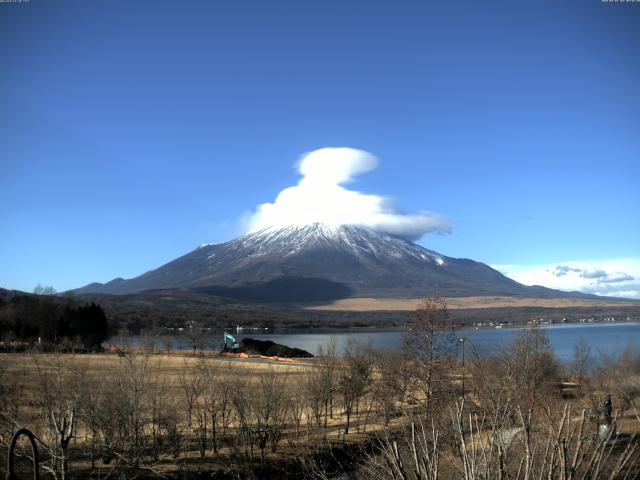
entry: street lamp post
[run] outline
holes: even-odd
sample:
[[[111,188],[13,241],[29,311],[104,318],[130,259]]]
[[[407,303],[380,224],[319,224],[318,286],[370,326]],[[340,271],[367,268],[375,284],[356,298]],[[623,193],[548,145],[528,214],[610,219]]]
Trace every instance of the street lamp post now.
[[[465,343],[466,339],[467,338],[463,337],[459,339],[462,349],[462,396],[464,399],[465,393]]]

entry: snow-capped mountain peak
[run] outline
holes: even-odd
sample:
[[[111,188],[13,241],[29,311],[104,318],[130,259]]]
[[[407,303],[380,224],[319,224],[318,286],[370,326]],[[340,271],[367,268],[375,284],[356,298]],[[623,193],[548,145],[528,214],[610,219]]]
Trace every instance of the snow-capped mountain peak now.
[[[332,225],[319,222],[306,225],[287,225],[260,229],[223,243],[202,245],[193,251],[175,260],[132,279],[103,285],[92,284],[79,292],[130,293],[152,289],[193,289],[222,296],[236,295],[237,291],[259,293],[262,301],[284,301],[295,297],[303,289],[305,298],[313,298],[317,294],[324,299],[358,296],[414,297],[435,293],[443,295],[525,294],[527,288],[508,278],[484,264],[470,260],[447,257],[402,238],[357,225]]]
[[[348,225],[335,226],[322,223],[313,223],[305,226],[293,225],[278,227],[270,227],[246,234],[238,239],[243,246],[253,248],[259,251],[271,251],[276,250],[284,254],[292,254],[304,247],[316,244],[334,245],[349,251],[356,255],[390,256],[397,258],[409,256],[425,260],[429,259],[440,265],[444,265],[445,261],[442,256],[407,240],[382,232],[378,232],[367,227]]]

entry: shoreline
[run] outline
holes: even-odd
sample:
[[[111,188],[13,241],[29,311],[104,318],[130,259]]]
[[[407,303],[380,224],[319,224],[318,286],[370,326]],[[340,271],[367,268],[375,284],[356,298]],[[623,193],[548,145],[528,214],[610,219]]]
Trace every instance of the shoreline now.
[[[385,327],[379,327],[375,325],[365,326],[341,327],[317,327],[311,326],[307,328],[291,327],[292,328],[282,327],[269,329],[266,331],[258,328],[254,330],[249,327],[246,331],[235,333],[236,336],[241,336],[246,337],[251,334],[260,335],[317,334],[344,333],[371,332],[381,333],[386,332],[396,332],[406,330],[407,324],[401,326]],[[640,324],[640,319],[636,320],[632,319],[626,320],[602,321],[603,320],[586,321],[574,321],[543,323],[538,323],[537,326],[541,328],[566,327],[579,325],[586,326],[590,325],[633,324]],[[525,328],[532,325],[530,322],[524,323],[495,323],[491,325],[458,324],[453,326],[455,330],[473,330],[512,329]],[[231,328],[224,331],[230,332],[235,331]]]

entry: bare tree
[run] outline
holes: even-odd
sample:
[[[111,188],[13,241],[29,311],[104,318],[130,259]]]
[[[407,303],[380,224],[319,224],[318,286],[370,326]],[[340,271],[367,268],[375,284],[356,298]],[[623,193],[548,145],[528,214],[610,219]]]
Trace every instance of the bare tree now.
[[[254,406],[252,400],[253,394],[246,379],[242,378],[238,378],[231,393],[231,403],[234,413],[237,433],[234,447],[235,455],[240,456],[244,450],[244,456],[250,459],[253,453],[253,433],[252,428],[254,412],[253,408]]]
[[[69,463],[69,449],[70,441],[75,437],[78,406],[78,390],[74,388],[72,374],[63,366],[61,355],[55,354],[51,364],[42,363],[36,356],[32,357],[38,374],[39,395],[35,398],[43,427],[42,444],[48,453],[48,461],[42,467],[56,479],[64,480],[68,477]]]
[[[453,451],[447,450],[434,424],[427,428],[417,416],[412,418],[408,429],[400,433],[399,440],[388,435],[382,437],[379,455],[370,455],[366,470],[374,480],[431,480],[443,478],[458,478],[462,480],[540,480],[584,480],[597,479],[608,480],[632,478],[638,475],[640,443],[635,436],[622,445],[611,429],[604,437],[593,436],[585,430],[585,411],[576,417],[566,404],[559,417],[548,412],[547,418],[537,419],[530,410],[515,409],[514,424],[501,428],[492,428],[499,423],[477,413],[465,413],[464,401],[455,402],[451,409],[455,439]],[[441,463],[443,459],[453,461],[455,469],[444,470]]]
[[[205,339],[205,329],[202,324],[193,321],[189,321],[185,330],[185,334],[193,350],[193,354],[196,355],[198,349],[202,349],[204,345]]]
[[[346,421],[344,433],[348,435],[352,416],[355,412],[357,416],[359,403],[366,391],[372,374],[372,363],[367,351],[365,351],[359,344],[353,343],[347,346],[344,358],[346,364],[340,369],[339,384],[339,390],[342,396],[344,411],[346,417]]]
[[[174,340],[172,336],[170,335],[163,335],[160,340],[164,348],[166,354],[169,355],[171,352],[173,348],[174,344]]]
[[[179,409],[176,404],[179,401],[166,393],[170,385],[166,377],[161,375],[154,375],[153,380],[147,388],[147,392],[148,425],[147,430],[151,436],[151,452],[155,461],[158,461],[160,454],[171,454],[174,458],[178,456],[182,446],[182,436],[179,431],[178,427],[179,419]]]
[[[99,436],[99,431],[98,427],[100,399],[104,393],[103,391],[104,383],[98,379],[91,378],[83,372],[79,372],[79,377],[76,382],[77,394],[79,401],[79,418],[84,424],[86,433],[89,437],[87,442],[88,453],[91,463],[92,470],[95,467],[95,461],[98,454]]]
[[[0,447],[8,449],[9,443],[14,432],[15,432],[22,421],[24,408],[23,403],[20,399],[23,398],[25,390],[25,370],[23,366],[16,368],[9,369],[4,361],[0,361]]]
[[[308,422],[313,422],[315,426],[315,430],[319,432],[323,425],[322,420],[324,415],[326,424],[326,408],[329,403],[328,399],[330,395],[327,390],[330,384],[327,378],[327,371],[321,364],[316,364],[305,377],[304,394],[305,394],[306,406],[309,411],[307,416]]]
[[[378,373],[373,386],[373,396],[381,410],[385,425],[387,425],[396,411],[396,403],[401,403],[408,388],[409,377],[409,373],[406,360],[400,352],[392,350],[377,352],[375,363]]]
[[[55,288],[51,286],[44,286],[39,283],[33,288],[33,293],[39,295],[54,295],[57,293]]]
[[[492,431],[499,431],[506,426],[514,414],[515,397],[514,386],[515,382],[514,377],[515,373],[513,363],[504,362],[501,352],[495,352],[484,354],[473,348],[467,364],[470,368],[473,392],[477,403],[483,413],[483,425],[488,423]]]
[[[218,373],[216,385],[217,387],[217,397],[219,402],[218,407],[218,416],[220,419],[220,425],[222,428],[222,434],[223,438],[226,436],[228,427],[231,420],[231,402],[235,385],[236,372],[232,365],[231,361],[228,361],[226,366]]]
[[[296,432],[295,433],[296,439],[299,439],[300,435],[301,422],[306,410],[305,389],[304,377],[300,375],[296,375],[295,378],[289,388],[287,402],[289,410],[291,413],[291,417],[295,425]]]
[[[440,297],[430,297],[425,299],[409,317],[408,329],[405,336],[405,344],[408,356],[416,364],[415,389],[421,390],[422,397],[413,399],[423,403],[426,407],[430,407],[434,399],[443,395],[450,387],[447,375],[451,364],[451,357],[455,354],[457,346],[453,325],[450,318],[446,301]]]
[[[196,369],[186,359],[184,362],[184,366],[179,377],[179,382],[183,395],[184,404],[187,416],[187,424],[190,428],[192,424],[193,409],[200,391],[200,384],[202,380]]]
[[[546,331],[535,325],[522,330],[515,339],[512,344],[504,353],[502,361],[509,366],[514,382],[514,389],[513,393],[523,408],[527,409],[536,406],[537,401],[544,395],[556,390],[559,379],[559,369]]]
[[[574,347],[573,369],[576,377],[578,392],[579,394],[584,388],[584,384],[588,377],[590,366],[589,364],[591,360],[591,346],[582,338]]]
[[[393,439],[387,434],[380,441],[380,452],[378,456],[370,456],[365,468],[368,476],[374,480],[439,480],[440,476],[440,464],[439,435],[434,426],[427,427],[417,418],[412,421],[407,429],[401,432],[399,439]]]
[[[103,440],[103,459],[110,462],[113,457],[117,457],[117,464],[125,469],[138,467],[143,458],[145,443],[145,428],[150,423],[150,418],[147,402],[153,380],[149,366],[149,354],[127,354],[118,358],[118,363],[110,374],[104,378],[104,394],[99,400],[97,425]]]
[[[284,427],[287,406],[285,401],[286,395],[286,378],[283,378],[270,369],[267,373],[261,375],[259,380],[257,393],[255,401],[255,432],[261,452],[261,464],[264,465],[267,445],[269,443],[273,452],[275,452]]]
[[[324,420],[324,429],[327,427],[328,418],[333,416],[333,403],[334,397],[337,387],[336,382],[338,363],[337,343],[335,338],[331,338],[326,347],[320,346],[316,361],[318,377],[318,387],[321,394],[322,400]]]

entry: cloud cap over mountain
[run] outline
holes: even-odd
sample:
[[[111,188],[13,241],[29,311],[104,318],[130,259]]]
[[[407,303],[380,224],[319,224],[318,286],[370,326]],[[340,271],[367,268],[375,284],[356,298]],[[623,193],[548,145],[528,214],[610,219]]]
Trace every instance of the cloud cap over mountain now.
[[[271,227],[281,227],[292,224],[301,226],[318,223],[336,226],[345,225],[361,226],[413,240],[417,239],[428,233],[448,233],[451,229],[450,221],[446,217],[427,211],[410,214],[400,211],[389,197],[361,192],[347,189],[343,186],[353,181],[357,175],[373,170],[378,166],[378,159],[369,152],[353,148],[342,147],[338,148],[323,148],[302,155],[297,165],[298,170],[302,177],[298,184],[281,191],[273,203],[260,204],[249,220],[249,232]]]

